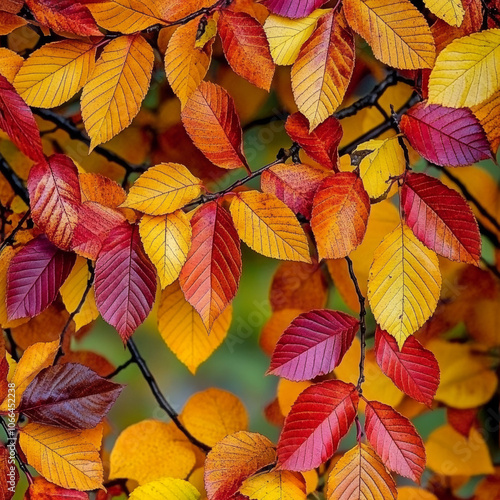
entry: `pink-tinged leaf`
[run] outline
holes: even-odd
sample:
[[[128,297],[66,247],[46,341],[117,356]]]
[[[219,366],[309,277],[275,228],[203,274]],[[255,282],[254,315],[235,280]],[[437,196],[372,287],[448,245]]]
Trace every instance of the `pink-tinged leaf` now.
[[[12,85],[4,76],[0,75],[0,129],[6,132],[10,139],[23,153],[34,161],[40,161],[44,158],[39,130],[36,123],[32,112],[30,108],[18,94]]]
[[[263,0],[263,4],[273,13],[282,16],[292,18],[298,18],[305,17],[327,2],[327,0]]]
[[[104,320],[116,328],[125,343],[138,326],[146,319],[152,308],[156,291],[156,270],[144,251],[140,238],[138,226],[121,225],[112,231],[103,244],[95,268],[95,289],[96,305]]]
[[[402,117],[400,125],[401,129],[408,139],[413,148],[422,156],[429,161],[442,166],[466,166],[492,157],[490,146],[485,133],[479,122],[470,109],[466,108],[449,108],[434,104],[428,105],[425,101],[415,105]]]
[[[81,200],[81,195],[77,168],[70,158],[61,154],[56,154],[35,164],[31,169],[28,178],[27,185],[29,190],[32,219],[48,237],[51,242],[64,250],[69,250],[78,218],[78,211]]]
[[[29,385],[23,394],[19,410],[33,422],[71,429],[90,429],[96,427],[106,416],[120,394],[124,386],[110,381],[97,375],[94,371],[84,365],[73,363],[66,363],[46,368],[39,373]]]
[[[339,121],[333,117],[328,118],[309,134],[309,123],[306,117],[300,113],[297,112],[288,117],[285,127],[287,133],[293,141],[297,142],[302,147],[306,154],[326,168],[338,171],[338,147],[343,135],[343,131]]]
[[[261,179],[261,188],[263,192],[273,194],[287,205],[296,214],[301,214],[308,219],[311,217],[312,205],[315,193],[325,178],[332,174],[331,172],[304,164],[279,164],[263,172]]]
[[[377,327],[375,338],[375,351],[377,363],[385,374],[389,377],[400,390],[417,401],[431,406],[435,394],[439,385],[440,373],[437,361],[433,353],[426,349],[412,336],[407,338],[401,351],[399,350],[397,342],[394,337]]]
[[[7,309],[9,320],[13,320],[26,317],[34,317],[48,307],[56,298],[60,288],[70,273],[76,258],[74,254],[63,251],[52,244],[44,235],[40,235],[31,241],[15,255],[9,266],[7,280]]]
[[[281,336],[273,353],[268,373],[273,374],[294,381],[310,380],[319,375],[324,375],[330,372],[338,365],[349,348],[359,327],[359,322],[353,317],[343,312],[317,309],[301,314],[294,320]]]
[[[179,281],[187,301],[197,310],[208,330],[212,328],[213,323],[230,303],[236,294],[238,288],[242,267],[240,240],[229,213],[215,201],[203,205],[198,209],[191,220],[192,232],[192,242],[186,262],[181,271]]]
[[[316,468],[333,456],[338,447],[341,438],[346,435],[356,415],[359,397],[354,385],[345,383],[338,380],[329,380],[306,388],[298,397],[287,417],[277,445],[278,461],[278,467],[285,470],[304,471]]]
[[[479,426],[478,415],[478,408],[462,409],[458,409],[450,407],[447,407],[446,411],[447,415],[447,421],[454,429],[468,439],[471,429]]]
[[[426,456],[423,442],[412,423],[406,418],[389,406],[376,401],[368,401],[366,407],[365,433],[374,449],[387,467],[397,473],[414,481],[419,482],[426,465]]]
[[[428,247],[440,255],[454,261],[478,265],[481,254],[481,238],[477,222],[471,209],[463,197],[454,190],[447,187],[438,179],[421,173],[411,173],[407,176],[401,192],[401,205],[407,223],[417,238]]]

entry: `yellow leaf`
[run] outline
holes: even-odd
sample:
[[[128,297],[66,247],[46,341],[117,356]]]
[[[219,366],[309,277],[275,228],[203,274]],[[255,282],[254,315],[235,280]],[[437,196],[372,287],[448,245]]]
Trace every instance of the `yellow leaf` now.
[[[392,0],[347,0],[344,4],[345,13],[350,26],[367,41],[371,47],[376,58],[394,68],[407,69],[432,68],[435,57],[435,48],[433,36],[425,18],[409,0],[400,0],[396,2]]]
[[[408,486],[398,487],[398,500],[439,500],[436,496],[428,491],[421,488],[412,487]]]
[[[201,500],[207,500],[207,497],[204,484],[204,467],[198,467],[191,473],[188,480],[201,494]],[[203,461],[204,463],[205,456],[203,456]]]
[[[150,420],[144,420],[125,429],[119,436],[116,441],[110,456],[110,479],[121,478],[134,479],[141,485],[169,476],[175,478],[183,479],[187,476],[195,464],[195,455],[188,442],[179,438],[173,423],[168,424],[160,421]]]
[[[217,32],[217,22],[219,17],[219,13],[215,12],[212,17],[208,19],[202,35],[195,41],[195,47],[200,49],[204,47],[210,41],[216,36]]]
[[[169,42],[165,55],[165,72],[173,91],[181,101],[182,106],[184,106],[188,98],[197,88],[205,76],[210,65],[212,50],[212,43],[209,43],[199,48],[195,46],[199,23],[199,19],[197,18],[185,25],[178,28],[172,36]]]
[[[164,288],[172,283],[177,279],[186,260],[191,243],[191,239],[192,231],[188,216],[180,209],[175,212],[170,214],[156,216],[144,215],[140,221],[139,226],[140,235],[146,252],[158,271],[158,275],[160,279],[161,287]]]
[[[326,500],[349,500],[354,498],[376,500],[389,500],[397,498],[396,486],[391,476],[373,449],[367,445],[361,443],[350,450],[338,461],[329,476],[327,485]]]
[[[22,57],[15,52],[6,48],[0,47],[0,74],[3,76],[12,84],[18,71],[22,67],[24,60]]]
[[[315,470],[309,470],[311,471],[306,471],[301,473],[303,476],[305,480],[306,484],[306,494],[310,494],[316,491],[316,490],[318,486],[319,479],[318,474]]]
[[[429,103],[440,104],[444,106],[457,108],[474,106],[489,98],[500,86],[500,74],[497,69],[500,65],[500,29],[492,29],[472,34],[453,41],[439,54],[434,67],[430,75],[429,86]]]
[[[30,423],[20,430],[20,445],[27,458],[28,463],[41,475],[49,481],[62,487],[82,491],[97,489],[102,487],[103,475],[103,468],[99,454],[95,447],[85,439],[83,433],[79,431],[67,430],[55,427],[33,423]]]
[[[372,200],[378,200],[384,196],[390,190],[390,185],[389,181],[390,177],[397,176],[403,174],[405,170],[405,162],[404,153],[398,141],[398,137],[393,137],[383,140],[373,140],[360,144],[355,151],[372,150],[372,152],[363,158],[359,165],[360,174],[365,188]]]
[[[148,483],[135,489],[130,496],[130,500],[200,500],[200,494],[196,488],[188,482],[183,480],[168,477]]]
[[[41,342],[33,344],[26,349],[18,363],[10,381],[15,384],[15,397],[16,407],[20,404],[23,393],[28,386],[40,371],[45,368],[52,365],[55,356],[59,347],[59,340],[51,342]],[[6,411],[8,407],[6,399],[0,407],[0,411]]]
[[[443,20],[448,24],[452,26],[458,27],[461,25],[465,15],[465,11],[461,0],[424,0],[426,7],[437,17]]]
[[[244,481],[239,491],[243,495],[247,496],[252,500],[306,500],[305,484],[304,477],[299,473],[285,470],[283,471],[272,471],[252,476]]]
[[[425,444],[427,459],[427,466],[436,473],[446,476],[470,476],[484,474],[492,474],[494,470],[487,445],[480,433],[473,427],[467,439],[455,430],[449,425],[445,425],[432,432]]]
[[[167,345],[177,357],[190,371],[194,376],[200,364],[207,360],[210,356],[222,343],[226,337],[232,319],[232,308],[230,304],[214,323],[209,334],[199,314],[186,300],[177,281],[162,291],[158,313],[158,328],[162,337]]]
[[[305,233],[291,210],[274,195],[255,191],[245,191],[237,194],[233,199],[230,206],[231,214],[240,238],[253,250],[266,256],[282,260],[290,260],[311,263],[308,243]]]
[[[436,357],[440,368],[440,382],[435,399],[455,408],[462,409],[474,408],[483,405],[490,400],[496,390],[498,383],[498,378],[481,356],[473,356],[470,345],[453,343],[442,340],[433,340],[426,347],[432,351]]]
[[[391,233],[385,237],[375,252],[373,262],[370,270],[368,286],[368,299],[377,323],[397,340],[400,349],[407,338],[422,326],[435,310],[439,297],[441,285],[441,278],[438,259],[435,253],[423,245],[414,235],[410,228],[403,223]]]
[[[90,276],[87,259],[77,255],[76,261],[70,274],[60,289],[61,296],[64,304],[70,314],[77,309],[83,297],[83,295],[87,287]],[[99,316],[95,300],[93,287],[91,287],[79,312],[74,317],[75,325],[75,331],[88,324]]]
[[[61,105],[75,95],[87,82],[95,67],[96,45],[88,42],[76,40],[64,40],[46,44],[31,54],[18,72],[14,81],[14,86],[21,97],[25,100],[28,105],[45,108],[51,108]]]
[[[317,9],[307,17],[296,19],[291,19],[272,14],[268,16],[264,24],[264,28],[270,47],[271,55],[275,63],[279,65],[289,65],[294,63],[302,46],[311,35],[315,29],[318,18],[329,11],[325,9]]]
[[[125,201],[121,206],[131,208],[152,215],[161,215],[171,213],[181,208],[201,193],[202,186],[200,180],[192,175],[190,171],[184,166],[176,163],[163,163],[150,168],[138,178],[130,190]]]
[[[91,139],[91,150],[101,143],[108,141],[129,125],[140,110],[141,104],[148,90],[154,61],[154,54],[152,48],[141,35],[131,35],[117,38],[106,45],[88,82],[84,87],[81,100],[82,115],[86,129]]]
[[[195,394],[189,398],[181,414],[181,420],[190,433],[200,441],[212,447],[227,435],[243,430],[246,430],[248,426],[248,415],[246,410],[241,401],[234,395],[226,391],[215,388],[210,388]]]
[[[155,24],[163,22],[160,14],[154,2],[150,0],[105,0],[98,3],[89,2],[86,5],[99,25],[107,30],[128,34],[141,31]]]
[[[279,407],[281,412],[283,416],[287,416],[290,411],[293,404],[296,400],[299,395],[306,389],[312,385],[312,382],[308,381],[304,381],[298,382],[290,381],[286,379],[280,378],[277,389],[277,395]]]

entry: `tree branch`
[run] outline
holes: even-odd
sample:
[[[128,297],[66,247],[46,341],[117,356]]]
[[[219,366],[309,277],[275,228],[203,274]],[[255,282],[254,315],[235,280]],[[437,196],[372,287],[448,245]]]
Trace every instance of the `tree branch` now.
[[[6,434],[8,440],[15,440],[15,446],[14,451],[15,457],[18,463],[20,468],[25,475],[30,485],[33,484],[33,478],[26,464],[21,458],[18,447],[18,432],[17,430],[15,438],[11,437],[10,431],[4,419],[0,417],[0,422]]]
[[[0,248],[0,252],[7,246],[13,244],[17,233],[22,227],[22,226],[30,216],[31,212],[29,208],[28,210],[18,223],[16,226],[6,239],[1,243]]]
[[[15,193],[29,206],[29,197],[26,189],[22,181],[13,170],[2,155],[0,153],[0,172],[5,178],[12,188]]]
[[[14,361],[18,362],[20,358],[17,352],[17,345],[12,335],[11,329],[9,328],[5,328],[4,331],[10,344],[11,350],[10,354],[14,360]]]

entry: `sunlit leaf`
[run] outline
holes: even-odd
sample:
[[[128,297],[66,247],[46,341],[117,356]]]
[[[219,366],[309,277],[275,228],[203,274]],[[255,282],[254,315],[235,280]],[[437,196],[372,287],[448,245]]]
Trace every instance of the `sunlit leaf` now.
[[[453,26],[461,26],[465,13],[464,7],[461,0],[425,0],[426,7],[436,16]]]
[[[242,494],[253,500],[306,500],[305,482],[303,475],[289,471],[272,471],[252,476],[244,481],[239,491]]]
[[[130,496],[130,500],[200,500],[200,494],[195,487],[188,482],[183,480],[167,477],[155,481],[149,482],[135,489]]]

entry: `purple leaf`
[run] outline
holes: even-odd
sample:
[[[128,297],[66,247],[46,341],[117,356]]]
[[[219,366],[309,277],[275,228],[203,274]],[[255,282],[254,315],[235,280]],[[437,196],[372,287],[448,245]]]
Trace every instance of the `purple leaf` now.
[[[298,18],[305,17],[327,2],[327,0],[264,0],[262,3],[272,12],[275,14],[291,18]]]

